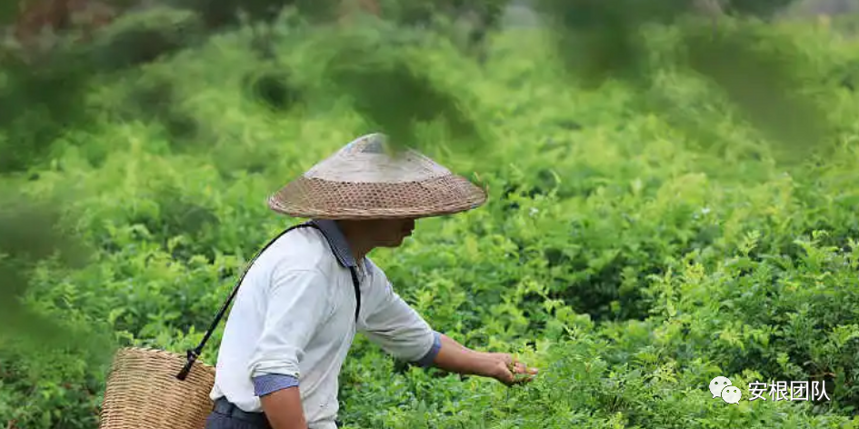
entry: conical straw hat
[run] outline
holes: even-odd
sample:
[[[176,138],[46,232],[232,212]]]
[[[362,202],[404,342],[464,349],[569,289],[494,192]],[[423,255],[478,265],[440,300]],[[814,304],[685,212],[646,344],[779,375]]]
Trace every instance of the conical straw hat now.
[[[457,213],[475,208],[483,204],[487,197],[485,191],[463,177],[456,175],[427,157],[412,149],[390,154],[385,149],[387,137],[383,134],[375,133],[359,137],[282,188],[268,199],[268,204],[274,211],[294,217],[329,219],[358,219],[415,218]]]

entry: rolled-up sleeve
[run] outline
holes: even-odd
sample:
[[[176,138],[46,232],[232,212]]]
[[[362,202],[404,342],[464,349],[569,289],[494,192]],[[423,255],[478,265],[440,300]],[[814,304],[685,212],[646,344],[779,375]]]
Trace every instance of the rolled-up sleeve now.
[[[326,277],[322,272],[315,270],[302,270],[280,266],[273,271],[269,293],[264,327],[249,363],[250,376],[254,379],[258,395],[297,384],[301,377],[299,365],[302,361],[307,344],[331,309]]]
[[[423,366],[430,366],[440,348],[440,337],[421,316],[402,299],[392,288],[388,281],[382,293],[383,295],[378,304],[366,318],[361,328],[371,341],[375,343],[388,353],[400,359],[417,363]]]

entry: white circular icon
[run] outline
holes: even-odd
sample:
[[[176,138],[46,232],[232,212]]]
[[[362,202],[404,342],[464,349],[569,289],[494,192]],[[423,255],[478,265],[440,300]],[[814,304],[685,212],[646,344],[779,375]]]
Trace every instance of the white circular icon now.
[[[737,404],[740,400],[742,395],[741,391],[739,387],[733,386],[726,386],[721,392],[721,396],[724,401],[730,404]]]
[[[727,378],[723,376],[717,376],[710,382],[709,387],[710,392],[713,394],[713,398],[722,396],[721,393],[724,388],[732,385],[731,381]]]

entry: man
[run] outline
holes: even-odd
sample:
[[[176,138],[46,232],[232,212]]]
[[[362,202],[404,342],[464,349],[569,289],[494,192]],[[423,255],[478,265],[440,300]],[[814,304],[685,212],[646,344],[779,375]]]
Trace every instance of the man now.
[[[416,218],[461,212],[484,204],[486,197],[484,191],[413,150],[391,155],[385,149],[385,135],[371,134],[357,139],[289,184],[269,199],[269,206],[280,214],[315,219],[281,235],[261,252],[242,281],[221,342],[211,396],[217,405],[207,421],[207,429],[252,428],[295,429],[336,429],[338,376],[355,334],[360,331],[393,356],[425,366],[432,365],[451,372],[495,378],[508,385],[531,380],[537,371],[513,360],[509,354],[475,352],[434,330],[394,292],[384,273],[366,255],[376,247],[398,247],[412,232]]]

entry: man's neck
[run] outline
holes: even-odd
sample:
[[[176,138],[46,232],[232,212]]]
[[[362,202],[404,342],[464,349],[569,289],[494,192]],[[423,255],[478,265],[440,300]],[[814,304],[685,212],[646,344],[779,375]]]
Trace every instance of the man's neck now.
[[[337,222],[340,229],[346,240],[355,261],[360,265],[361,265],[364,258],[374,247],[366,237],[362,233],[362,231],[351,228],[353,224],[342,222]]]

